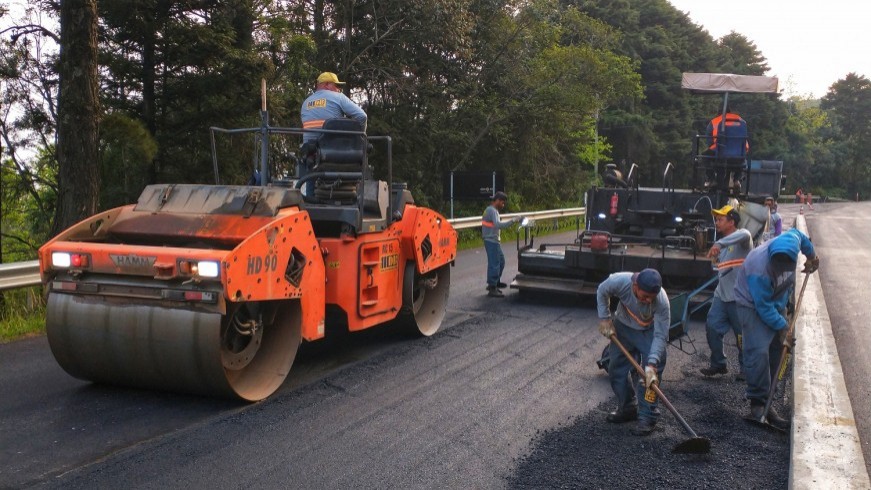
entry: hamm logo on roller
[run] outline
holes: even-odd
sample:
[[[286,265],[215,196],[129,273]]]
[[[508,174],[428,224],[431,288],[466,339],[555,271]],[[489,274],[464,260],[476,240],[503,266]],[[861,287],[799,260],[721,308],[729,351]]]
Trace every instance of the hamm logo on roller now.
[[[152,256],[122,255],[109,254],[111,259],[116,266],[120,268],[150,269],[156,261],[156,257]]]

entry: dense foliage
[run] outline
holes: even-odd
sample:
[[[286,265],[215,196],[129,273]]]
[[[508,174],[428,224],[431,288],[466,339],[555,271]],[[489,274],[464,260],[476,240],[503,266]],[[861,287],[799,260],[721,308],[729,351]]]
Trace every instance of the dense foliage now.
[[[640,165],[642,181],[654,185],[666,162],[673,162],[681,179],[689,175],[691,144],[722,101],[716,96],[693,96],[680,89],[681,72],[694,71],[766,75],[766,58],[748,38],[735,32],[716,40],[664,0],[418,0],[414,1],[244,0],[209,2],[155,0],[98,0],[96,50],[99,131],[94,136],[96,157],[64,161],[56,151],[75,134],[87,142],[89,127],[70,128],[58,103],[64,67],[74,76],[76,66],[57,54],[61,41],[58,2],[34,3],[24,15],[4,13],[0,43],[0,135],[3,145],[0,196],[0,262],[29,259],[58,223],[66,206],[103,209],[134,201],[145,184],[160,182],[213,182],[209,127],[251,127],[260,124],[260,79],[266,79],[268,107],[272,125],[299,127],[298,109],[320,71],[333,71],[348,82],[348,94],[362,104],[370,117],[369,134],[390,134],[394,142],[394,179],[408,182],[418,202],[441,210],[448,207],[441,194],[441,174],[453,170],[504,170],[513,207],[525,209],[580,206],[582,191],[597,179],[596,166],[609,161]],[[763,96],[733,96],[731,105],[749,122],[753,159],[784,160],[790,185],[833,196],[865,198],[871,190],[867,132],[871,132],[871,82],[863,76],[848,73],[821,101]],[[221,144],[221,182],[244,183],[252,171],[252,142],[238,138]],[[59,177],[94,171],[100,186],[74,195],[79,202],[67,202]],[[480,212],[480,203],[467,203],[467,212]]]

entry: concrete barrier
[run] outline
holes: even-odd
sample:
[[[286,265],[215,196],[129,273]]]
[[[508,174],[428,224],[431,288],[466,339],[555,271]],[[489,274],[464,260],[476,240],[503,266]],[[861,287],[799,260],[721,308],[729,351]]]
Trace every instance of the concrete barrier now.
[[[789,489],[871,489],[855,421],[827,311],[824,297],[818,274],[811,274],[796,323],[796,342],[793,376],[793,419],[791,433],[791,448]],[[800,231],[807,232],[804,215],[797,215],[795,225]]]

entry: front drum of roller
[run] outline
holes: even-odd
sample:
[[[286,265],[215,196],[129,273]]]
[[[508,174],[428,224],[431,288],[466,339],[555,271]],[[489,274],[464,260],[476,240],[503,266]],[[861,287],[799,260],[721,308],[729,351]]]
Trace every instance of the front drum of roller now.
[[[239,398],[250,401],[266,398],[278,389],[288,374],[301,340],[301,312],[298,300],[253,304],[229,305],[227,315],[159,305],[124,303],[99,297],[51,293],[47,303],[46,330],[52,353],[62,368],[74,377],[99,383],[210,396]]]

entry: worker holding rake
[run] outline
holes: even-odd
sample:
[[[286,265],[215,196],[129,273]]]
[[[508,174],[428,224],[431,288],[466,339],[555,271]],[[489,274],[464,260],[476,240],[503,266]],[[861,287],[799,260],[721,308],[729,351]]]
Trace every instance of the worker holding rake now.
[[[612,423],[623,423],[638,420],[634,433],[641,436],[650,434],[655,428],[659,415],[657,394],[651,385],[657,384],[665,366],[667,341],[670,322],[670,304],[666,292],[662,287],[662,278],[657,270],[648,268],[636,273],[626,272],[613,273],[597,287],[597,301],[600,333],[612,341],[609,347],[610,362],[608,371],[611,385],[618,401],[618,408],[605,419]],[[633,365],[613,339],[612,334],[640,366],[644,366],[644,379],[637,383],[632,382]],[[610,309],[610,300],[614,296],[620,301],[612,318]]]
[[[788,324],[785,314],[790,293],[794,288],[798,255],[801,251],[808,259],[802,272],[811,273],[819,268],[819,259],[809,238],[799,230],[793,228],[775,238],[760,245],[749,253],[737,275],[734,289],[739,319],[743,333],[743,347],[744,367],[747,380],[746,397],[750,402],[750,418],[762,420],[766,418],[773,427],[783,429],[789,426],[789,422],[781,416],[767,403],[773,378],[778,373],[779,352],[783,342],[780,334],[786,332]]]

